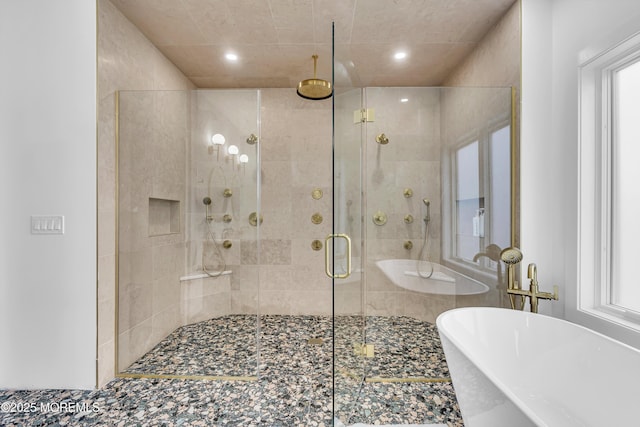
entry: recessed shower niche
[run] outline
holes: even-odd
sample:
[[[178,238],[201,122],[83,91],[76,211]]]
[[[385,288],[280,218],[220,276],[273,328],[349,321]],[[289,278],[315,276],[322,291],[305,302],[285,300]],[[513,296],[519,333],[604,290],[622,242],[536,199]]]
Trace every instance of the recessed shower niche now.
[[[171,200],[149,197],[149,236],[158,236],[179,233],[180,231],[180,200]]]

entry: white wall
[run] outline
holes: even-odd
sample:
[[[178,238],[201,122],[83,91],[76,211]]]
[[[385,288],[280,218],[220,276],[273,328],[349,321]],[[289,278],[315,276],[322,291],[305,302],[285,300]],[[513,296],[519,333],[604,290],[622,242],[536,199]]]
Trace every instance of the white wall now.
[[[562,286],[561,303],[541,303],[542,311],[580,323],[640,348],[640,336],[632,331],[604,323],[577,311],[578,178],[578,65],[610,46],[640,30],[640,2],[632,0],[523,0],[523,69],[522,76],[521,193],[522,247],[525,258],[524,263],[538,262],[539,279],[542,290],[550,290],[553,284]]]
[[[560,207],[554,204],[554,198],[562,187],[555,181],[562,172],[557,165],[560,161],[554,153],[557,148],[552,140],[551,124],[553,117],[551,109],[552,87],[552,44],[551,5],[553,0],[522,0],[522,56],[520,177],[521,181],[520,194],[521,248],[524,254],[523,265],[524,278],[526,282],[526,265],[534,261],[538,266],[538,278],[542,289],[546,291],[556,284],[561,287],[560,303],[544,301],[540,303],[540,312],[564,318],[564,278],[561,273],[551,270],[564,264],[558,258],[565,245],[558,247],[554,244],[555,233],[554,228],[563,211]],[[546,165],[554,164],[553,168]],[[523,287],[527,287],[523,280]]]
[[[93,388],[95,384],[96,334],[96,6],[94,1],[76,0],[53,2],[46,0],[24,0],[0,2],[0,94],[0,272],[0,388]],[[65,235],[30,235],[30,215],[65,215]]]

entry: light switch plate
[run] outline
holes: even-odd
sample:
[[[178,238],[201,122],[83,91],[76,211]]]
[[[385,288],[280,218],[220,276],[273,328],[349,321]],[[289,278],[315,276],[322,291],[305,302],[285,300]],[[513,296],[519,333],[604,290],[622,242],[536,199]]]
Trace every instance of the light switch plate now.
[[[64,234],[64,216],[59,215],[53,216],[41,216],[31,216],[31,234]]]

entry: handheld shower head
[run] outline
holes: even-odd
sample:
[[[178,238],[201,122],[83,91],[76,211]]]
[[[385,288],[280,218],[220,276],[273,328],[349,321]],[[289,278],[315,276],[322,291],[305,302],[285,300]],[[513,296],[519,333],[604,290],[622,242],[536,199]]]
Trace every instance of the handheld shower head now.
[[[512,309],[516,309],[514,294],[510,293],[511,290],[520,288],[515,276],[515,267],[523,258],[522,252],[518,248],[510,247],[501,251],[500,258],[507,266],[508,275],[507,280],[507,291]],[[524,306],[525,297],[521,295],[520,302],[521,300],[520,307]]]
[[[500,255],[500,259],[506,264],[510,266],[518,263],[523,260],[523,255],[521,251],[517,248],[513,247],[509,247],[501,251]]]
[[[430,221],[430,200],[424,197],[423,202],[426,207],[426,214],[424,218],[424,222],[427,223]]]
[[[207,205],[207,206],[211,205],[212,201],[210,197],[204,197],[203,200],[203,204]]]

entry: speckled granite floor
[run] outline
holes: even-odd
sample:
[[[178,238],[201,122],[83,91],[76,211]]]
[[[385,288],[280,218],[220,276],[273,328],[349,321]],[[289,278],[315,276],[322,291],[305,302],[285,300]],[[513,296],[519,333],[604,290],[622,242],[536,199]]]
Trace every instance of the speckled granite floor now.
[[[132,372],[254,376],[259,359],[259,379],[255,381],[222,381],[118,378],[96,391],[51,390],[21,391],[0,390],[0,426],[61,426],[65,425],[154,426],[331,426],[333,421],[332,326],[331,317],[307,316],[262,316],[260,324],[260,352],[256,355],[256,316],[226,316],[179,329],[128,369]],[[416,382],[404,383],[362,382],[361,377],[366,365],[367,377],[424,377],[447,378],[448,372],[434,325],[405,317],[367,317],[367,342],[375,343],[376,357],[364,359],[354,355],[353,344],[362,341],[358,318],[338,317],[336,323],[335,364],[335,396],[336,416],[346,424],[411,424],[444,423],[450,426],[463,426],[451,382]],[[210,347],[204,354],[190,345],[199,341]],[[323,345],[308,344],[309,338],[322,338]]]

